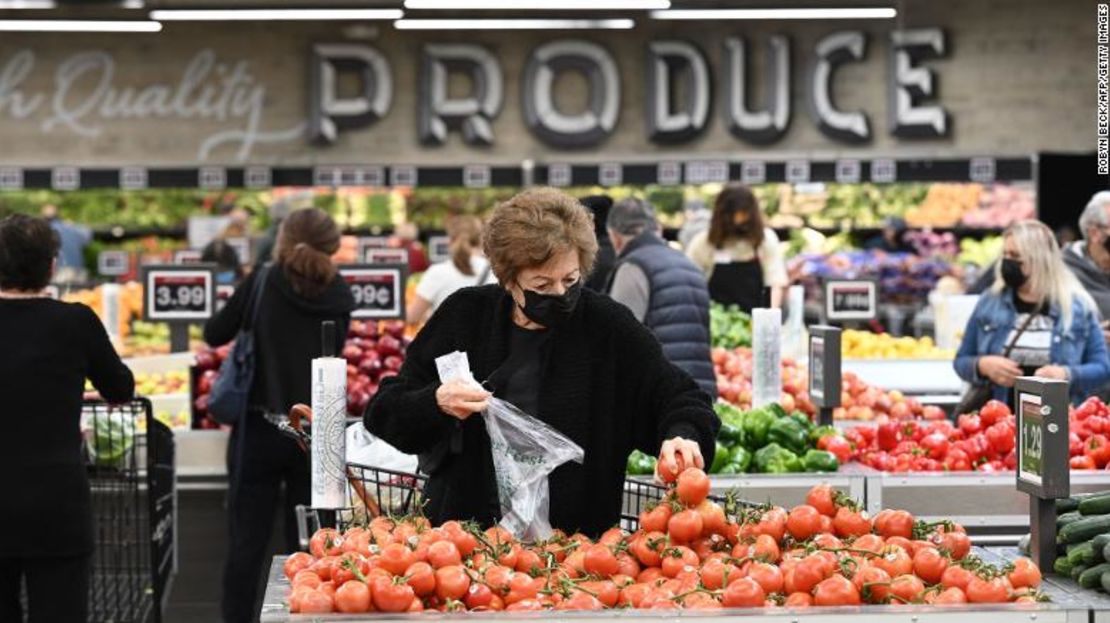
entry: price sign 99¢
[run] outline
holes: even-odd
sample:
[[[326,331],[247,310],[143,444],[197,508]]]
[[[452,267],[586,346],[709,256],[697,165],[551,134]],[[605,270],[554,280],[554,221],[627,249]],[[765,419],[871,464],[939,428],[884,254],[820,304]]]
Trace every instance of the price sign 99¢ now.
[[[405,318],[404,300],[405,266],[397,265],[353,266],[341,268],[340,272],[350,289],[355,302],[355,309],[352,313],[352,318],[391,319],[401,319]]]
[[[144,317],[151,321],[195,321],[209,319],[214,313],[214,279],[211,270],[176,266],[172,267],[148,267],[144,273]]]

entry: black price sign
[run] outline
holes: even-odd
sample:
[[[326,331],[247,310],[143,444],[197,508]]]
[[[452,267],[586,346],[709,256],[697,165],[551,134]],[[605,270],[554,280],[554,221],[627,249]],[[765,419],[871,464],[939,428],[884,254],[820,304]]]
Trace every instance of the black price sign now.
[[[365,236],[358,239],[358,257],[364,262],[370,250],[377,249],[382,249],[388,247],[389,239],[387,236]]]
[[[875,281],[867,280],[827,280],[824,285],[825,301],[825,321],[866,320],[874,319],[877,314],[877,285]]]
[[[366,250],[364,258],[364,262],[368,264],[398,264],[407,265],[409,261],[407,249],[397,248],[371,248]]]
[[[200,321],[208,319],[213,315],[215,306],[215,282],[213,268],[204,266],[150,266],[144,268],[143,278],[144,290],[144,319],[148,321]]]
[[[810,329],[809,356],[809,395],[816,406],[823,408],[835,408],[840,406],[841,389],[841,330],[835,327],[823,326],[815,326]]]
[[[126,275],[130,269],[130,255],[127,251],[107,250],[98,253],[97,262],[98,273],[103,276],[116,277]]]
[[[1021,377],[1014,383],[1017,429],[1017,488],[1041,499],[1055,499],[1069,496],[1070,474],[1069,467],[1068,382],[1031,377]]]
[[[441,262],[447,260],[450,254],[449,249],[449,238],[446,236],[431,236],[428,243],[429,249],[429,259],[433,262]]]
[[[340,273],[350,288],[355,301],[355,310],[351,313],[352,318],[367,319],[405,319],[404,296],[405,292],[406,266],[401,264],[393,265],[379,265],[345,266],[340,269]]]

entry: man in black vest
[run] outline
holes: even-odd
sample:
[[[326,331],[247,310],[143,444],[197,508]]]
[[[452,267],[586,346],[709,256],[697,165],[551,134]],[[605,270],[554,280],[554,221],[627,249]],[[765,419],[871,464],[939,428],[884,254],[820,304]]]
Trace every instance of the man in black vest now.
[[[612,298],[628,307],[635,317],[651,329],[661,344],[665,356],[675,365],[690,374],[711,399],[716,399],[716,381],[710,351],[709,300],[707,284],[703,272],[682,253],[669,247],[660,234],[660,228],[651,205],[642,199],[630,198],[618,202],[610,209],[606,224],[610,238],[617,253],[617,260],[607,290]]]

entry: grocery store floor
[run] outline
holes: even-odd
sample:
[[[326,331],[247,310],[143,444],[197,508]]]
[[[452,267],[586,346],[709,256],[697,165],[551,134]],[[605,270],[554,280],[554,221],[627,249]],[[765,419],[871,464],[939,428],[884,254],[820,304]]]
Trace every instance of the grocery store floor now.
[[[226,527],[225,490],[209,490],[201,491],[185,490],[178,493],[179,516],[178,521],[178,570],[163,617],[163,623],[215,623],[220,621],[219,603],[221,592],[221,579],[223,562],[227,552],[227,531]],[[275,539],[271,544],[271,552],[276,555],[282,549]],[[264,587],[264,577],[259,581]]]

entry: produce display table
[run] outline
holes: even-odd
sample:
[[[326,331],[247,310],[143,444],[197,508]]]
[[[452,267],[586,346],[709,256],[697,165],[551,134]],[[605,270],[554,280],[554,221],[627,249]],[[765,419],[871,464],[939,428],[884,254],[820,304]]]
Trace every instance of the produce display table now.
[[[971,621],[978,623],[1015,623],[1022,620],[1037,623],[1088,623],[1091,617],[1094,600],[1103,597],[1096,607],[1101,608],[1105,596],[1055,582],[1045,582],[1044,590],[1053,599],[1052,603],[951,606],[942,608],[927,606],[878,606],[830,608],[784,609],[736,609],[711,612],[687,611],[614,610],[590,612],[457,613],[443,614],[291,615],[285,603],[291,588],[282,571],[285,556],[275,556],[272,562],[260,616],[260,623],[274,623],[318,621],[342,621],[346,622],[392,620],[441,620],[513,622],[518,621],[543,621],[610,622],[616,620],[626,620],[676,623],[685,619],[702,623],[723,623],[741,617],[768,623],[964,623]],[[972,552],[986,559],[998,560],[1001,554],[977,549]]]
[[[1097,591],[1079,587],[1075,581],[1052,574],[1045,574],[1043,578],[1042,589],[1053,598],[1054,602],[1061,604],[1070,604],[1074,603],[1083,604],[1092,614],[1091,620],[1095,623],[1110,623],[1110,595]],[[989,547],[981,549],[977,548],[976,554],[985,561],[994,564],[1003,564],[1009,562],[1022,555],[1016,547]]]
[[[841,368],[844,373],[852,372],[869,385],[882,388],[888,391],[897,390],[909,395],[960,395],[963,390],[963,382],[955,373],[952,361],[948,359],[929,360],[899,359],[843,359]]]
[[[866,508],[873,514],[884,508],[897,508],[907,510],[920,519],[931,521],[950,519],[961,524],[982,544],[994,536],[1001,542],[1015,543],[1017,537],[1029,531],[1029,497],[1016,489],[1016,477],[1014,472],[985,473],[977,472],[955,473],[903,473],[895,474],[873,471],[867,478]],[[1110,489],[1110,471],[1071,471],[1071,493],[1103,491]]]

